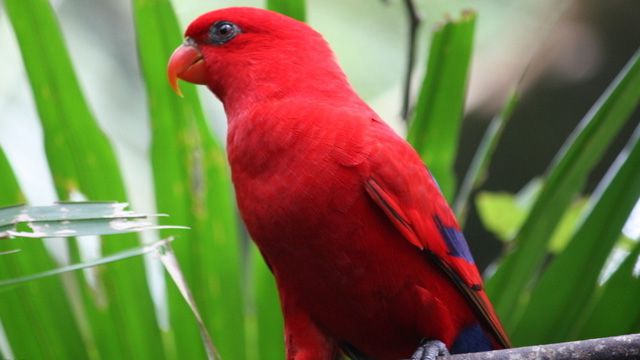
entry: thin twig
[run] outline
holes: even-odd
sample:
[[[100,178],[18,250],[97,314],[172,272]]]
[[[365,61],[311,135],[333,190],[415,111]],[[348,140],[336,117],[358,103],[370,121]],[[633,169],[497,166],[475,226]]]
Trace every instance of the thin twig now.
[[[438,357],[439,360],[475,360],[490,359],[494,360],[521,359],[576,360],[581,359],[601,360],[620,359],[640,359],[640,334],[618,336],[554,344],[533,346],[485,352]]]
[[[417,9],[413,0],[404,0],[405,7],[407,11],[409,20],[409,33],[408,54],[406,71],[402,106],[401,113],[402,118],[406,121],[408,121],[409,113],[411,89],[411,82],[415,60],[416,46],[417,35],[418,29],[422,21],[417,11]]]

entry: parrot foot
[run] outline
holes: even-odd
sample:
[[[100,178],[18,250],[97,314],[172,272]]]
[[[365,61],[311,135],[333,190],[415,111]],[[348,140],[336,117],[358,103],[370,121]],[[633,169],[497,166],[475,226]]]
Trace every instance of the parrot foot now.
[[[444,343],[438,340],[429,340],[427,341],[423,341],[419,348],[415,351],[410,360],[435,360],[439,356],[451,355],[450,354]]]

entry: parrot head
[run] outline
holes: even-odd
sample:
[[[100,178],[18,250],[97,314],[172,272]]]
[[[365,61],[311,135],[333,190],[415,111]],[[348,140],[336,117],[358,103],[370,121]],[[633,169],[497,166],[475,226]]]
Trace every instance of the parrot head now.
[[[174,52],[169,61],[167,71],[170,84],[177,93],[181,95],[178,83],[178,79],[197,84],[205,84],[226,105],[237,97],[249,97],[255,99],[261,96],[275,96],[281,98],[294,94],[316,90],[326,90],[331,82],[346,83],[344,74],[335,61],[334,56],[328,45],[321,35],[304,23],[274,12],[256,8],[236,7],[213,11],[200,16],[189,25],[185,33],[185,40]]]

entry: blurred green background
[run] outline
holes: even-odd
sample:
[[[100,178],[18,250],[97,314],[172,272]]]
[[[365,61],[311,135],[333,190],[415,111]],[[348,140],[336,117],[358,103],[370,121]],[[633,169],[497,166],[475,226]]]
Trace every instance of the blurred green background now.
[[[637,159],[630,155],[625,168],[610,167],[627,142],[626,153],[637,154],[636,138],[631,135],[639,123],[637,53],[627,82],[618,85],[619,95],[604,92],[640,46],[639,2],[631,0],[611,1],[416,1],[421,18],[411,104],[416,104],[429,56],[439,56],[430,46],[434,30],[448,19],[458,20],[463,9],[474,9],[478,17],[469,26],[473,52],[467,80],[461,83],[464,115],[451,152],[458,187],[462,182],[487,128],[517,87],[517,103],[498,137],[485,179],[480,172],[463,216],[465,232],[480,269],[492,275],[505,242],[545,233],[533,257],[531,268],[520,267],[520,277],[506,278],[498,273],[487,288],[517,345],[623,333],[640,330],[640,314],[613,302],[640,299],[635,262],[640,234],[640,209],[626,225],[622,238],[619,227],[591,229],[579,220],[596,212],[599,196],[590,197],[598,183],[608,196],[624,199],[607,204],[589,223],[623,224],[638,198]],[[31,204],[47,204],[57,200],[128,200],[137,211],[170,213],[170,223],[194,227],[189,235],[178,234],[175,251],[216,345],[225,359],[276,359],[282,357],[281,324],[272,279],[237,222],[222,152],[226,123],[221,106],[206,89],[185,86],[185,101],[173,96],[163,76],[169,52],[180,43],[179,33],[193,18],[209,10],[230,6],[267,6],[261,1],[52,0],[50,13],[45,0],[4,0],[0,15],[0,145],[12,170],[0,160],[0,183],[4,192],[0,206],[24,200]],[[4,327],[0,348],[4,357],[63,358],[204,358],[196,323],[170,281],[166,283],[157,257],[148,257],[104,266],[72,276],[37,281],[21,287],[0,289],[0,319]],[[306,3],[306,21],[327,38],[355,89],[402,135],[408,130],[400,115],[403,83],[406,70],[408,27],[404,0],[329,1],[311,0]],[[604,120],[578,153],[590,154],[588,144],[601,142],[603,151],[594,151],[593,164],[584,166],[584,179],[570,169],[557,176],[573,179],[565,186],[573,191],[563,205],[545,202],[564,217],[560,225],[535,221],[535,214],[547,213],[542,209],[528,211],[537,202],[553,198],[553,165],[565,158],[569,164],[587,160],[572,160],[560,149],[575,144],[570,135],[600,97],[601,102],[622,102],[624,108]],[[70,261],[79,262],[137,245],[138,238],[104,238],[101,246],[96,238],[45,241],[56,263],[38,248],[32,263],[11,262],[8,255],[0,256],[1,278],[11,278]],[[555,286],[571,289],[563,271],[548,268],[551,275],[538,277],[541,264],[558,263],[556,269],[580,270],[579,260],[565,265],[560,260],[566,245],[607,233],[607,246],[574,245],[596,269],[576,314],[561,318],[572,298],[562,295],[549,298]],[[611,274],[630,251],[635,251],[614,275],[616,287],[602,287],[602,267]],[[174,232],[143,233],[139,239],[149,242]],[[55,309],[42,300],[54,292]],[[611,295],[621,288],[628,289],[624,297]],[[65,43],[59,42],[56,25],[60,26]],[[510,255],[527,246],[511,245]],[[503,273],[513,264],[502,259]],[[456,70],[466,77],[466,66]],[[71,324],[60,330],[62,319]],[[67,50],[74,68],[68,68]]]

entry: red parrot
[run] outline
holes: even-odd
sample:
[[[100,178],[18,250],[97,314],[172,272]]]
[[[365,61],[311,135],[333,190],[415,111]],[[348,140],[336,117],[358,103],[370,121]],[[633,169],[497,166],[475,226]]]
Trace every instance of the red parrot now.
[[[482,280],[453,213],[425,165],[411,146],[394,132],[353,90],[323,37],[304,23],[274,12],[253,8],[229,8],[206,13],[191,23],[185,33],[186,41],[173,53],[168,66],[169,81],[178,93],[177,79],[207,86],[223,104],[228,120],[227,151],[239,209],[248,230],[275,276],[284,317],[287,360],[337,359],[342,353],[354,359],[433,359],[439,354],[481,351],[509,347],[509,340],[482,286]]]

